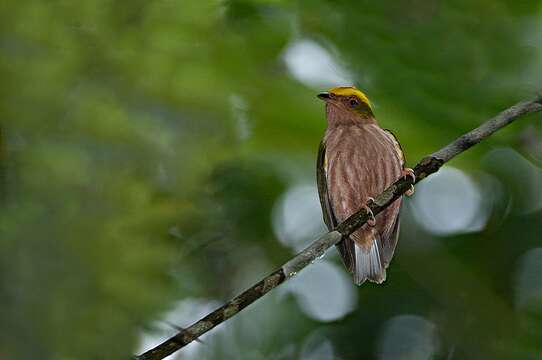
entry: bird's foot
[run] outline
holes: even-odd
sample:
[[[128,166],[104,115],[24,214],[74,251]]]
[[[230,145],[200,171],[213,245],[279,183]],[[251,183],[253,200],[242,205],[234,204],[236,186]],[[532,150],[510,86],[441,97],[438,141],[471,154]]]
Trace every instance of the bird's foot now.
[[[402,172],[403,172],[403,177],[411,177],[413,184],[416,180],[416,177],[413,169],[411,168],[404,168]],[[410,196],[412,196],[414,193],[414,186],[412,183],[410,186],[410,189],[405,192],[405,195]]]
[[[374,199],[372,197],[368,197],[367,201],[368,202],[361,207],[367,212],[368,218],[367,222],[366,222],[368,226],[373,227],[376,225],[376,220],[374,215],[370,207],[368,206],[374,203]]]

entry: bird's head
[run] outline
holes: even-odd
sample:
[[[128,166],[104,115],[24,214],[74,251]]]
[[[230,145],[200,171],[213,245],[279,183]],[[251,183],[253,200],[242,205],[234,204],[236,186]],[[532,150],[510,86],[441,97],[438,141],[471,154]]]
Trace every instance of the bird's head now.
[[[329,116],[333,113],[337,115],[341,114],[349,118],[373,119],[374,117],[371,103],[364,93],[353,86],[347,87],[336,87],[332,88],[326,92],[323,92],[317,95],[321,100],[325,101]]]

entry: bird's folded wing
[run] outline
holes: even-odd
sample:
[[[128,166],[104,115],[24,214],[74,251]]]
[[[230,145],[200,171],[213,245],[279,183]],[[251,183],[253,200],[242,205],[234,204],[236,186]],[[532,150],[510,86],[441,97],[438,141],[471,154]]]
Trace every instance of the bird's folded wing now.
[[[324,140],[322,140],[319,147],[317,161],[317,184],[324,221],[330,231],[332,231],[337,225],[337,220],[332,209],[331,202],[328,191],[326,171],[327,166],[326,155],[326,149]],[[355,251],[353,241],[349,239],[344,239],[336,245],[346,268],[351,272],[353,271]]]
[[[382,237],[383,253],[383,257],[384,263],[387,268],[393,256],[396,245],[398,240],[400,227],[400,220],[399,216],[401,204],[399,208],[397,209],[395,218],[391,226],[386,229]],[[393,133],[387,129],[383,129],[393,143],[396,152],[398,156],[401,161],[401,165],[404,169],[406,163],[406,159],[403,151],[401,146],[399,142]]]
[[[395,135],[389,130],[387,129],[383,129],[386,134],[388,135],[394,146],[394,148],[401,162],[402,167],[404,167],[406,162],[405,156],[401,146]]]

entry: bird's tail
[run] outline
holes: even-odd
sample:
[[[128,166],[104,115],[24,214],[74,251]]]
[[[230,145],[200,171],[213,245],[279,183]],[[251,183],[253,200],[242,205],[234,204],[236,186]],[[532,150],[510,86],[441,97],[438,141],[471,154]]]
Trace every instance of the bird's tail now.
[[[382,249],[380,242],[377,238],[373,238],[373,242],[368,249],[365,249],[356,243],[354,244],[355,252],[355,265],[353,273],[354,281],[357,285],[361,285],[367,280],[380,284],[386,280],[386,269],[381,257]]]

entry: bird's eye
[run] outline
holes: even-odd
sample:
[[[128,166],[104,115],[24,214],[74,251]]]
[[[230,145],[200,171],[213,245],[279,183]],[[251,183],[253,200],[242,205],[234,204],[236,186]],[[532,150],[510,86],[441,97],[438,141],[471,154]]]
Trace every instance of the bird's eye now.
[[[359,105],[359,101],[356,99],[352,98],[351,100],[350,98],[350,102],[349,100],[351,106],[353,107],[357,107]]]

